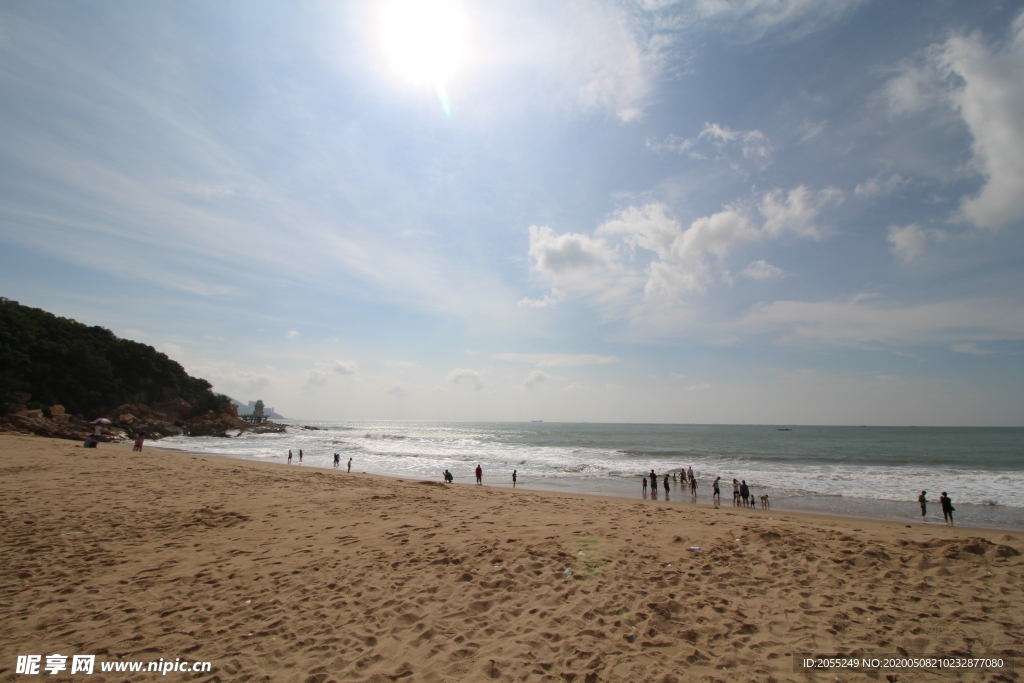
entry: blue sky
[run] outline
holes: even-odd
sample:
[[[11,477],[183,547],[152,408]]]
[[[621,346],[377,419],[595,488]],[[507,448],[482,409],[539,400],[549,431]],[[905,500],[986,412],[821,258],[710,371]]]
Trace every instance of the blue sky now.
[[[24,0],[0,4],[0,294],[153,345],[241,401],[261,399],[287,416],[300,418],[961,425],[1024,425],[1024,3],[834,0],[643,0],[631,2],[221,2],[73,3]]]

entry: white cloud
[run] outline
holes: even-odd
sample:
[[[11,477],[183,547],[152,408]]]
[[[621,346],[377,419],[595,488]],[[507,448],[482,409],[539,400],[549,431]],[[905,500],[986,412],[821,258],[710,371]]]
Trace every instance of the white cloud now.
[[[765,221],[760,228],[741,207],[727,206],[721,212],[695,219],[685,231],[663,203],[633,206],[617,211],[614,217],[597,228],[595,237],[577,233],[557,235],[548,227],[531,227],[529,252],[534,262],[534,269],[560,285],[568,293],[598,294],[602,303],[635,304],[640,293],[649,298],[661,295],[676,296],[691,292],[702,292],[719,275],[725,280],[728,276],[720,264],[737,244],[780,238],[789,234],[806,238],[820,238],[822,233],[817,220],[824,206],[842,201],[842,193],[832,187],[816,192],[802,185],[786,193],[778,190],[764,194],[758,208]],[[653,254],[642,273],[626,256],[636,258],[638,249]],[[630,248],[627,252],[609,243],[616,238]],[[769,268],[761,268],[760,275],[771,272]]]
[[[784,277],[787,273],[777,267],[768,263],[764,259],[751,262],[740,274],[744,276],[755,280],[762,281],[770,279]]]
[[[704,382],[706,383],[702,383],[692,384],[686,387],[686,391],[701,391],[706,390],[712,388],[712,384]]]
[[[347,360],[337,360],[333,363],[332,368],[333,372],[342,375],[355,375],[358,371],[358,366],[355,361]]]
[[[500,353],[491,355],[492,359],[530,364],[540,367],[577,367],[587,365],[600,365],[618,362],[618,358],[614,356],[601,356],[593,354],[532,354],[510,353]]]
[[[979,347],[977,343],[969,342],[968,343],[956,344],[951,347],[952,350],[961,353],[972,355],[994,355],[995,352]]]
[[[908,184],[910,180],[898,174],[894,174],[887,178],[874,177],[856,185],[854,191],[855,196],[861,199],[867,199],[889,195]]]
[[[790,191],[783,197],[783,192],[778,190],[767,193],[759,206],[759,210],[765,218],[764,231],[774,236],[789,232],[802,236],[818,239],[822,233],[815,223],[821,209],[828,204],[841,202],[843,198],[842,192],[834,188],[828,188],[816,193],[802,185]]]
[[[985,183],[977,195],[962,198],[960,210],[963,217],[979,228],[997,229],[1024,220],[1024,91],[1024,11],[1013,22],[1009,42],[1002,48],[986,46],[979,35],[950,38],[940,50],[939,62],[950,73],[962,79],[962,86],[953,92],[953,102],[973,136],[973,163],[985,178]]]
[[[603,240],[595,239],[583,234],[575,233],[556,235],[552,229],[546,226],[529,226],[530,242],[529,254],[534,260],[537,269],[555,275],[565,275],[573,271],[599,269],[603,268],[614,262],[615,254]]]
[[[321,369],[312,369],[307,376],[307,382],[310,386],[319,387],[323,386],[326,382],[328,378],[328,373]]]
[[[389,385],[385,391],[388,395],[398,397],[405,396],[409,394],[412,388],[410,385],[402,382],[397,382]]]
[[[458,368],[451,372],[447,378],[449,382],[458,386],[465,386],[475,391],[481,391],[484,387],[484,383],[482,375],[478,372],[470,369]]]
[[[768,136],[759,130],[737,131],[717,123],[706,122],[701,132],[695,138],[682,138],[675,135],[670,135],[661,140],[649,137],[645,142],[645,146],[652,151],[685,154],[696,159],[707,159],[711,155],[730,164],[735,170],[742,170],[739,157],[752,162],[759,168],[764,169],[770,165],[772,160],[773,146]]]
[[[895,119],[910,116],[928,111],[945,102],[948,87],[944,79],[931,60],[920,63],[904,63],[896,68],[896,75],[889,79],[882,89],[881,96],[891,118]]]
[[[716,123],[705,123],[705,127],[697,138],[710,140],[720,148],[730,144],[738,145],[744,157],[765,161],[770,159],[772,151],[771,142],[765,134],[759,130],[741,131],[735,131]]]
[[[298,331],[294,330],[290,330],[286,333],[285,337],[291,339],[300,337],[300,333]]]
[[[157,348],[168,356],[179,361],[180,362],[183,355],[183,350],[179,345],[171,343],[163,343]]]
[[[521,308],[542,308],[557,305],[560,301],[564,299],[564,294],[556,288],[552,288],[549,294],[545,294],[543,298],[539,300],[526,297],[520,300],[517,305]]]
[[[888,241],[891,245],[891,251],[900,261],[907,263],[919,257],[925,250],[929,242],[938,242],[945,241],[948,237],[945,232],[935,229],[928,229],[922,228],[916,224],[911,224],[906,226],[891,225],[888,230]]]
[[[866,295],[861,295],[850,300],[821,302],[779,301],[757,305],[749,310],[736,325],[738,329],[751,333],[776,333],[783,341],[799,343],[821,343],[840,346],[865,347],[900,344],[961,343],[1024,338],[1024,305],[988,300],[963,300],[907,306],[901,306]]]
[[[550,382],[554,378],[549,374],[540,370],[534,370],[528,374],[524,382],[524,387],[527,389],[535,389],[546,383]]]
[[[771,36],[777,36],[791,40],[798,40],[841,19],[867,0],[640,0],[643,7],[652,11],[674,12],[680,16],[680,20],[737,34],[752,42]]]
[[[916,224],[911,224],[903,227],[893,225],[888,228],[888,240],[891,245],[892,252],[903,262],[908,262],[914,259],[922,253],[926,245],[926,233]]]

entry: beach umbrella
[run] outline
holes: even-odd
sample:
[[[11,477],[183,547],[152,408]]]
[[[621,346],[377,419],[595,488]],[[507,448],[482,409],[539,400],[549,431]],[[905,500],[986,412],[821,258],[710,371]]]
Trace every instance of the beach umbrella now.
[[[94,423],[101,424],[112,424],[112,423],[109,419],[103,418],[98,418],[93,421]]]

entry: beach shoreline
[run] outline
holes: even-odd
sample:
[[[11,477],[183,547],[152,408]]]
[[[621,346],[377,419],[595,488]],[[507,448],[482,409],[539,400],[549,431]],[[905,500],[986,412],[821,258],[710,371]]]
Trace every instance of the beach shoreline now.
[[[726,507],[678,505],[589,494],[428,482],[224,457],[147,446],[140,455],[127,444],[102,444],[94,451],[68,441],[0,434],[4,528],[1,680],[22,680],[13,668],[17,655],[84,654],[120,661],[180,657],[211,662],[215,673],[201,680],[362,681],[590,680],[601,681],[720,679],[807,680],[793,669],[793,655],[806,652],[998,653],[1007,658],[1024,656],[1023,535],[999,531]],[[120,680],[152,680],[142,672]],[[975,671],[963,680],[989,680]]]
[[[767,487],[755,489],[755,498],[763,493],[769,494],[770,508],[766,511],[756,508],[745,508],[758,511],[890,522],[906,524],[943,525],[937,492],[930,492],[928,521],[922,521],[916,499],[919,490],[908,491],[907,501],[878,500],[809,494],[797,495]],[[642,476],[622,481],[563,477],[555,478],[520,477],[517,487],[512,486],[509,471],[495,476],[492,468],[486,467],[483,484],[491,488],[510,490],[528,490],[570,495],[582,494],[629,502],[644,501],[665,504],[662,492],[659,500],[652,500],[649,493],[645,498],[642,493],[630,494],[629,489],[640,491]],[[958,528],[969,529],[1024,532],[1024,509],[1001,506],[984,506],[956,501],[955,523]],[[711,482],[701,478],[697,504],[692,502],[689,493],[682,492],[679,482],[673,482],[668,505],[714,508],[710,502]],[[276,465],[287,465],[283,455],[279,460],[223,453],[196,451],[176,446],[165,447],[156,442],[155,447],[165,450]],[[732,505],[731,482],[721,481],[722,508],[743,509]],[[340,469],[309,459],[301,466],[325,471],[345,470],[346,459],[342,459]],[[453,486],[474,485],[470,476],[456,477]],[[368,475],[394,479],[410,479],[408,476],[361,472]],[[444,481],[438,471],[437,481]],[[300,465],[296,459],[291,466]],[[960,524],[959,520],[966,520],[967,524]]]

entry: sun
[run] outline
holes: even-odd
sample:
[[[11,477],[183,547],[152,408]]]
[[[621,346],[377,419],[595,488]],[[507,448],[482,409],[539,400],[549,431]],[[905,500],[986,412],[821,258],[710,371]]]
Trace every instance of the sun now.
[[[434,85],[446,111],[450,115],[446,92],[447,83],[465,60],[467,51],[467,22],[462,10],[454,0],[393,0],[384,7],[382,19],[382,43],[384,52],[396,72],[413,83]]]

